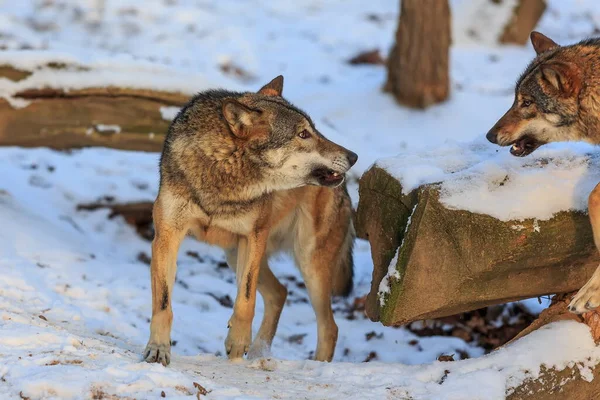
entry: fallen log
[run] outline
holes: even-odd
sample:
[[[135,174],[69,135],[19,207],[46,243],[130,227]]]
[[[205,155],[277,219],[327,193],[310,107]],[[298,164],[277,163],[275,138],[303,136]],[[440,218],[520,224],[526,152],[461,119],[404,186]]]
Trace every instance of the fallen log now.
[[[591,369],[592,379],[588,376],[584,379],[578,366],[574,365],[560,370],[553,368],[543,368],[539,376],[535,379],[528,379],[512,391],[507,400],[518,400],[522,399],[535,400],[565,399],[574,400],[586,400],[600,398],[600,365]],[[593,339],[598,343],[600,339],[600,314],[596,311],[586,313],[581,316],[573,314],[568,311],[567,306],[575,292],[554,296],[551,306],[542,312],[537,320],[511,340],[508,344],[550,323],[559,321],[572,320],[585,323],[590,326]]]
[[[513,390],[506,398],[508,400],[590,400],[600,398],[600,366],[595,366],[592,370],[592,381],[583,379],[579,368],[576,365],[559,371],[553,368],[546,368],[542,367],[542,370],[537,378],[528,380]]]
[[[385,325],[399,325],[418,320],[443,317],[497,304],[549,294],[571,292],[581,287],[591,275],[600,261],[593,239],[587,215],[581,212],[560,212],[548,221],[531,220],[504,222],[487,215],[448,209],[439,202],[439,185],[433,184],[423,186],[406,195],[402,194],[401,184],[383,169],[375,166],[362,176],[359,188],[360,198],[356,219],[358,236],[370,240],[374,268],[371,289],[366,302],[366,313],[374,321],[380,321]],[[380,293],[380,284],[383,288],[388,280],[389,292]]]
[[[42,146],[58,149],[77,148],[91,146],[101,146],[119,149],[149,151],[160,151],[170,120],[163,115],[166,107],[180,107],[187,102],[189,96],[179,93],[142,89],[115,87],[93,87],[67,90],[51,88],[27,87],[13,94],[8,99],[0,97],[0,146],[11,146],[34,147]],[[0,77],[19,82],[31,76],[34,72],[21,70],[6,65],[0,67]],[[65,69],[64,65],[58,65],[57,69]]]

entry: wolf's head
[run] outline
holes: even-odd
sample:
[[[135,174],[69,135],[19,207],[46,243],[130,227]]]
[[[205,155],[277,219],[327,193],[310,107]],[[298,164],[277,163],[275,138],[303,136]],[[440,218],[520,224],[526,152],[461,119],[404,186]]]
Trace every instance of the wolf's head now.
[[[584,44],[562,47],[549,38],[538,32],[531,32],[531,41],[537,55],[517,81],[513,105],[497,123],[487,132],[487,138],[490,142],[503,146],[511,146],[510,153],[516,156],[526,156],[545,143],[552,142],[585,139],[579,121],[580,104],[579,97],[582,87],[584,74],[580,63],[585,52],[576,47]],[[590,46],[588,50],[598,50],[597,46]]]
[[[358,159],[356,154],[326,139],[317,129],[308,115],[282,98],[283,76],[278,76],[256,93],[247,93],[240,97],[227,99],[223,102],[222,113],[231,131],[243,144],[244,152],[269,175],[276,184],[278,190],[308,185],[317,185],[334,187],[340,185],[345,180],[345,174]]]

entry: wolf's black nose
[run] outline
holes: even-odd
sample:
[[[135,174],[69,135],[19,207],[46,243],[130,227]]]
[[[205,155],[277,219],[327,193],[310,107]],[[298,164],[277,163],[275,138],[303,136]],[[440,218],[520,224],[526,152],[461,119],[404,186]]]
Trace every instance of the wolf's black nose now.
[[[493,129],[489,131],[486,136],[487,140],[492,143],[497,144],[497,134]]]
[[[348,150],[347,157],[348,161],[351,167],[352,166],[357,162],[358,156],[356,153],[349,151]]]

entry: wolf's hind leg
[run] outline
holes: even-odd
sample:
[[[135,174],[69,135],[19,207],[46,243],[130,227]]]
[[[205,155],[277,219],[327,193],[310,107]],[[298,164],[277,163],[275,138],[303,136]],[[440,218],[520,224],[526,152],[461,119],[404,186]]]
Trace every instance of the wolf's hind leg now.
[[[287,295],[287,290],[274,275],[265,259],[262,264],[259,276],[258,290],[263,298],[264,306],[264,316],[259,330],[253,341],[248,354],[250,358],[257,358],[263,356],[265,352],[270,350],[272,342],[276,332],[280,316],[284,306]]]
[[[264,314],[260,328],[250,347],[248,354],[248,358],[257,358],[263,356],[265,352],[269,351],[278,326],[279,319],[287,297],[287,289],[280,282],[271,271],[267,261],[267,256],[262,260],[257,289],[263,298],[264,308]],[[229,266],[235,271],[237,263],[237,249],[227,251],[226,255]]]
[[[578,292],[569,305],[569,310],[574,313],[583,313],[594,309],[600,306],[600,265],[590,279]],[[600,184],[598,184],[591,193],[588,200],[588,210],[592,227],[596,247],[600,250]]]
[[[168,223],[162,216],[162,210],[157,201],[154,210],[155,235],[152,245],[151,274],[152,302],[152,318],[150,328],[150,337],[143,354],[144,359],[148,362],[156,362],[167,366],[170,362],[170,335],[173,317],[171,302],[172,292],[175,279],[177,255],[179,247],[186,233],[186,229],[183,225]]]
[[[331,300],[332,294],[332,283],[331,270],[335,260],[330,260],[322,255],[314,254],[311,258],[311,262],[300,266],[301,271],[304,279],[310,300],[316,316],[318,337],[316,353],[314,358],[318,361],[331,361],[333,357],[338,336],[338,328],[334,319]]]
[[[338,336],[338,328],[335,322],[331,303],[332,293],[332,273],[335,265],[337,265],[336,259],[339,255],[338,241],[334,240],[323,247],[316,248],[316,239],[313,234],[301,235],[294,249],[296,261],[303,277],[312,307],[316,315],[317,329],[317,347],[314,359],[318,361],[332,361]]]

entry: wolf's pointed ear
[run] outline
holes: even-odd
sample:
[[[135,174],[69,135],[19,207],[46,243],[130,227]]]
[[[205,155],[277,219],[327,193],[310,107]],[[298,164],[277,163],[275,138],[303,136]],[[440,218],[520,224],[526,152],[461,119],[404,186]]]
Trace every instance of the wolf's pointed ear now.
[[[561,94],[568,96],[579,92],[582,82],[581,74],[577,68],[574,65],[561,62],[552,62],[541,66],[541,70],[542,78]]]
[[[253,110],[245,105],[234,99],[227,99],[223,102],[222,109],[223,115],[234,135],[241,138],[246,138],[250,134],[251,128],[260,114],[260,111]]]
[[[546,51],[559,47],[559,45],[551,39],[543,34],[536,31],[531,31],[530,38],[534,49],[538,55]]]
[[[283,87],[284,79],[282,75],[279,75],[267,84],[262,87],[258,92],[258,94],[269,96],[282,96]]]

